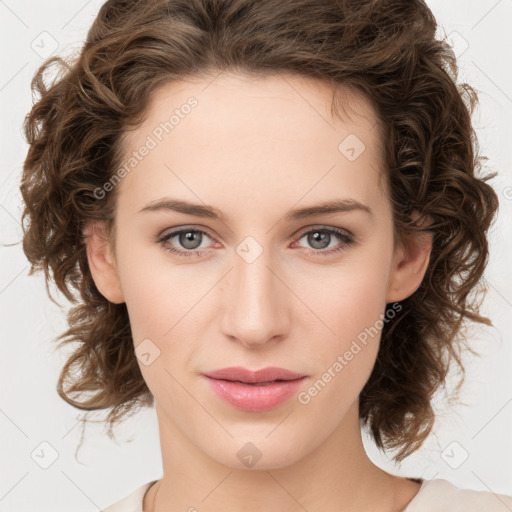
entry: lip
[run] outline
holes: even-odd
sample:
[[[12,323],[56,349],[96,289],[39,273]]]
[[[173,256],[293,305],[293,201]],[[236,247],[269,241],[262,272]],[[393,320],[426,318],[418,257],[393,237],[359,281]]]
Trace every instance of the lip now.
[[[283,368],[275,367],[266,367],[256,371],[252,371],[243,367],[229,367],[205,373],[206,376],[215,379],[219,379],[233,381],[239,381],[247,383],[253,383],[270,382],[276,380],[295,380],[307,376],[306,374],[294,372]]]
[[[241,410],[252,412],[270,410],[284,403],[298,391],[302,383],[308,376],[277,367],[269,367],[254,371],[249,370],[242,367],[230,367],[203,374],[213,391],[225,402]]]

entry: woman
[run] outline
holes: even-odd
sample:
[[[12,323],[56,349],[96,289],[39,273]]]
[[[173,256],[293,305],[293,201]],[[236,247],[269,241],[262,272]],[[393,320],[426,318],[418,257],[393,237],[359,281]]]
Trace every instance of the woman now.
[[[61,343],[79,343],[60,375],[58,391],[64,400],[84,410],[110,409],[111,427],[142,405],[156,404],[164,473],[105,511],[243,510],[402,511],[451,510],[495,510],[512,505],[512,497],[459,489],[443,479],[429,481],[392,475],[373,464],[363,448],[360,426],[368,427],[379,449],[395,450],[399,462],[419,448],[433,427],[432,396],[444,383],[450,361],[460,364],[461,328],[467,320],[490,324],[474,300],[488,255],[487,232],[497,210],[497,196],[485,178],[478,177],[479,160],[473,151],[471,113],[477,97],[470,86],[457,86],[455,55],[435,38],[435,18],[422,0],[339,1],[201,0],[109,1],[102,7],[80,56],[47,88],[43,71],[60,59],[50,59],[39,70],[33,84],[40,97],[25,122],[29,148],[21,188],[25,204],[24,251],[34,268],[44,268],[70,300],[73,288],[81,294]]]

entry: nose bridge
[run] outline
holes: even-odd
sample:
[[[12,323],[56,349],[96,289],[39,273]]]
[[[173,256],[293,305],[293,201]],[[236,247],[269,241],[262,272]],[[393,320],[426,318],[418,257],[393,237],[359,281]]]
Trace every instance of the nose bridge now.
[[[286,309],[286,300],[283,295],[285,286],[275,274],[279,272],[274,267],[270,249],[264,249],[252,240],[248,240],[239,245],[235,257],[233,270],[229,275],[230,299],[226,306],[224,328],[226,334],[236,338],[246,345],[258,345],[266,342],[273,337],[283,334],[287,326]]]

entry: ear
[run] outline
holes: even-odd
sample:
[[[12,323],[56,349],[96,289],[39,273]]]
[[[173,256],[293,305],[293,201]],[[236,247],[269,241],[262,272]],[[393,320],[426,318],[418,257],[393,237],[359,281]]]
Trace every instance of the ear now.
[[[113,303],[121,303],[125,302],[112,250],[106,232],[106,227],[103,221],[91,221],[83,230],[84,240],[86,247],[88,262],[91,273],[96,286],[102,295],[108,300]]]
[[[423,279],[430,260],[430,255],[432,248],[432,233],[428,232],[423,232],[407,236],[405,240],[397,245],[393,259],[393,263],[389,280],[388,288],[387,303],[400,301],[412,295],[419,287]],[[420,214],[414,211],[411,219],[416,219]],[[420,226],[428,225],[427,221],[421,221]]]

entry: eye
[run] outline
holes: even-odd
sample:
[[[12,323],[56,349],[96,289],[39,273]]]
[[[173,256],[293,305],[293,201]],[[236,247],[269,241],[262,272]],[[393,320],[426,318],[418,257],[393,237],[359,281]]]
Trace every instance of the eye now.
[[[192,228],[182,228],[165,235],[159,241],[163,246],[165,250],[166,250],[181,257],[187,257],[196,255],[200,256],[202,252],[198,250],[200,247],[204,237],[212,238],[206,231]],[[167,243],[174,238],[177,238],[177,242],[187,250],[177,249]]]
[[[303,232],[299,239],[306,237],[307,242],[314,250],[308,249],[308,252],[313,255],[326,256],[341,252],[351,245],[355,243],[354,238],[346,232],[335,228],[319,227]],[[327,249],[332,241],[336,241],[337,238],[342,244]]]
[[[336,228],[320,227],[303,232],[297,240],[307,237],[307,242],[314,249],[308,249],[308,252],[312,255],[328,256],[340,252],[355,243],[353,237],[346,232]],[[187,228],[180,228],[169,233],[160,238],[158,241],[166,250],[180,257],[202,256],[206,247],[201,247],[205,237],[215,240],[215,238],[206,231],[201,229]],[[336,241],[336,238],[340,243],[335,247],[328,248],[332,241]],[[176,248],[176,244],[184,248],[182,249]],[[174,243],[169,242],[176,238]]]

